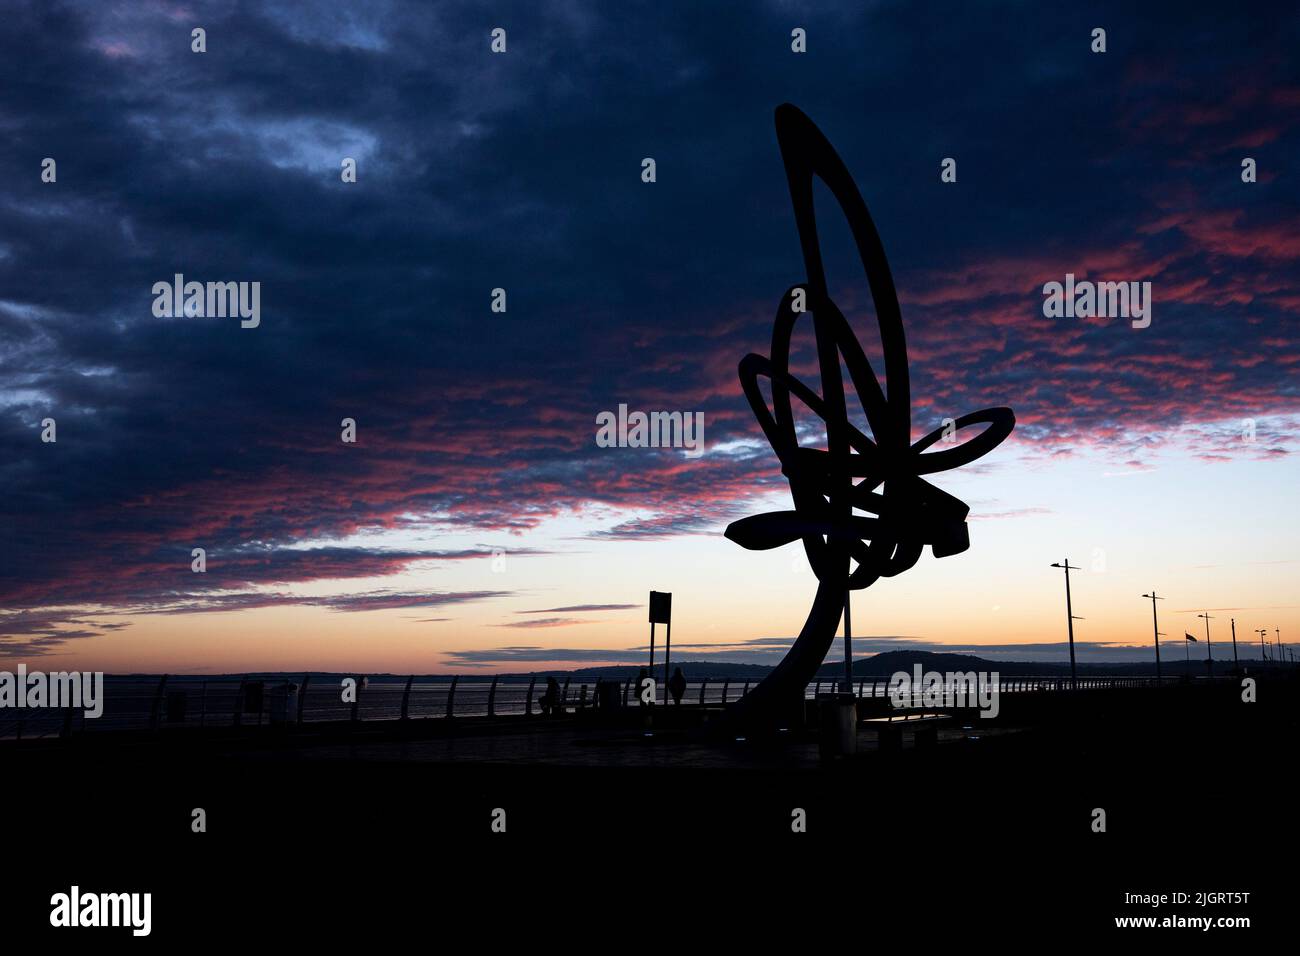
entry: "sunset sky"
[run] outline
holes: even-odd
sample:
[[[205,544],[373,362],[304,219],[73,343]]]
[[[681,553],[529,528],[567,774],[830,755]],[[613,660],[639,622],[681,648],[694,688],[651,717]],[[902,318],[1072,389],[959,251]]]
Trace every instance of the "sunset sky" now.
[[[783,101],[799,105],[834,143],[873,213],[898,287],[911,364],[913,440],[954,416],[997,404],[1016,410],[1014,435],[976,464],[932,479],[970,505],[970,551],[917,566],[854,595],[855,649],[958,649],[1004,660],[1066,660],[1064,581],[1050,563],[1070,558],[1080,660],[1149,660],[1153,587],[1167,641],[1204,633],[1203,610],[1220,660],[1235,617],[1242,656],[1259,654],[1258,627],[1300,648],[1300,188],[1300,16],[1293,5],[1236,3],[1214,15],[1173,3],[1050,9],[1041,4],[765,3],[732,14],[702,4],[505,4],[153,3],[6,4],[0,66],[0,666],[201,673],[248,670],[515,671],[644,660],[647,590],[673,591],[674,657],[776,663],[802,624],[816,584],[798,546],[751,553],[721,536],[730,520],[790,506],[786,481],[741,392],[735,367],[747,352],[767,353],[779,297],[805,276],[771,113]],[[1152,323],[1044,316],[1042,286],[1065,277],[1152,283]],[[623,403],[636,410],[703,412],[706,451],[596,447],[596,416]],[[261,282],[261,326],[245,330],[236,318],[154,317],[152,285],[185,279]],[[880,354],[870,297],[843,222],[825,193],[817,206],[832,294],[871,356]],[[796,370],[816,386],[812,333],[802,330]],[[1090,52],[1092,28],[1107,29],[1107,53]],[[943,158],[957,159],[957,183],[939,181]],[[207,53],[191,53],[192,28],[207,30]],[[808,53],[790,51],[793,28],[807,30]],[[508,31],[507,53],[488,49],[496,26]],[[190,571],[194,547],[207,549],[207,573]],[[357,182],[340,181],[342,158],[357,160]],[[345,417],[357,421],[357,443],[339,440]],[[57,182],[41,182],[43,158],[57,160]],[[506,289],[507,312],[491,311],[492,289]],[[1245,157],[1257,161],[1258,182],[1241,181]],[[643,158],[655,158],[658,181],[642,182]],[[41,441],[45,418],[57,421],[57,442]]]

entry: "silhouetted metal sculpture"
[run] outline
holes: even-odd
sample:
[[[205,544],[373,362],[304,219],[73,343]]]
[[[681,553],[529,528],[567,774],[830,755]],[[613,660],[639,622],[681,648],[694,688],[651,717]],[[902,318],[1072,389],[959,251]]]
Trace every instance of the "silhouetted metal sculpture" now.
[[[776,109],[776,127],[807,272],[807,283],[787,290],[775,319],[770,358],[750,353],[738,365],[743,390],[789,481],[795,510],[753,516],[731,523],[725,536],[749,550],[765,550],[801,540],[819,587],[802,631],[782,662],[730,711],[732,716],[751,726],[776,725],[796,714],[804,693],[834,641],[847,593],[912,568],[927,543],[938,558],[968,549],[967,505],[919,477],[969,464],[1001,443],[1014,428],[1014,414],[1004,406],[957,417],[954,429],[987,423],[981,433],[957,447],[921,454],[945,436],[941,427],[911,445],[911,408],[907,352],[897,296],[882,244],[865,204],[841,158],[809,118],[790,103]],[[887,392],[883,390],[847,320],[829,296],[814,216],[813,176],[820,177],[840,206],[850,226],[870,287],[880,330]],[[813,317],[820,371],[820,396],[789,373],[789,358],[799,296]],[[802,402],[826,424],[826,449],[800,447],[791,406],[791,395]],[[874,441],[849,422],[840,364],[842,359],[857,392]],[[759,378],[769,379],[773,406],[769,409],[759,387]]]

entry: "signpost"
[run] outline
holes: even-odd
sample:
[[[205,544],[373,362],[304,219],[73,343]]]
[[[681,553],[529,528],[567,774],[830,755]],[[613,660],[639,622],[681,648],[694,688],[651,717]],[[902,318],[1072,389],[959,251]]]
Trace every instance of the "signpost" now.
[[[659,592],[651,590],[649,594],[649,622],[651,627],[649,672],[653,681],[655,633],[655,624],[660,623],[666,624],[666,634],[664,660],[664,674],[665,696],[668,692],[671,639],[671,604],[672,594],[668,592]]]

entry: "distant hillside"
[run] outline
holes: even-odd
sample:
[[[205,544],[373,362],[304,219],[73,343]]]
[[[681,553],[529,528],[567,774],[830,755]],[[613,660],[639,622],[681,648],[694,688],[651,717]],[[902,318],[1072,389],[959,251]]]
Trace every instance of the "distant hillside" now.
[[[915,664],[921,664],[923,670],[946,671],[990,671],[1003,669],[1001,662],[993,662],[973,655],[912,650],[899,650],[886,652],[854,661],[853,670],[854,676],[873,677],[887,677],[898,671],[911,671]],[[843,675],[843,661],[824,664],[817,674],[823,678],[834,678]],[[1036,673],[1044,673],[1040,665],[1025,663],[1009,665],[1015,667],[1039,668]]]
[[[886,678],[898,671],[910,671],[917,663],[930,672],[973,671],[996,672],[1005,677],[1038,676],[1069,676],[1069,660],[1048,662],[991,660],[972,655],[903,649],[854,660],[853,675],[865,678]],[[453,670],[417,675],[422,678],[449,679],[454,673],[462,683],[490,682],[494,677],[511,682],[567,675],[581,683],[603,677],[620,680],[635,678],[643,664],[621,664],[585,667],[572,670],[542,670],[499,674]],[[688,680],[723,679],[759,681],[772,671],[773,665],[719,661],[695,660],[670,663],[672,668],[681,667]],[[1114,663],[1078,663],[1079,676],[1155,676],[1154,661]],[[1170,650],[1161,664],[1165,677],[1185,675],[1202,676],[1206,673],[1205,656],[1187,661]],[[252,678],[300,680],[303,671],[272,672],[193,675],[175,674],[168,679],[190,681]],[[843,673],[843,660],[826,661],[816,674],[819,679],[840,679]],[[312,671],[313,683],[338,680],[356,674]],[[407,674],[369,674],[369,679],[383,683],[406,681]],[[1250,672],[1273,669],[1276,665],[1248,659],[1241,663]],[[1215,657],[1215,674],[1227,674],[1232,666],[1231,658]],[[156,680],[159,675],[119,674],[116,679]],[[662,679],[662,659],[655,666],[655,678]]]
[[[1069,676],[1069,661],[1057,662],[990,660],[975,655],[898,649],[855,660],[852,671],[856,677],[884,679],[899,671],[911,672],[917,663],[926,671],[972,671],[995,672],[1007,677],[1036,676]],[[773,665],[753,664],[718,661],[671,662],[673,668],[680,666],[688,680],[708,678],[760,680],[773,670]],[[1155,666],[1152,662],[1077,663],[1077,673],[1081,676],[1155,676]],[[642,665],[623,665],[582,668],[569,672],[574,679],[592,678],[605,676],[620,679],[636,675]],[[1162,663],[1164,676],[1203,675],[1207,672],[1204,658],[1186,661],[1166,656]],[[819,679],[837,679],[843,676],[843,661],[828,661],[816,672]],[[1215,673],[1227,673],[1231,666],[1231,660],[1215,659]],[[662,661],[655,665],[655,677],[662,677]]]
[[[1068,660],[1057,662],[991,660],[968,654],[942,653],[914,650],[900,650],[886,652],[854,661],[853,675],[865,677],[887,677],[898,671],[911,671],[918,662],[923,669],[940,672],[957,671],[973,671],[997,672],[1003,676],[1068,676],[1071,670]],[[1155,676],[1155,662],[1094,662],[1077,664],[1077,673],[1081,676]],[[1166,657],[1162,661],[1162,671],[1165,676],[1193,675],[1200,676],[1206,673],[1205,657],[1188,661]],[[843,675],[843,662],[825,663],[817,673],[821,679],[834,679]],[[1232,660],[1220,658],[1214,661],[1215,673],[1227,673],[1232,667]],[[1259,662],[1246,661],[1245,666],[1258,666]]]

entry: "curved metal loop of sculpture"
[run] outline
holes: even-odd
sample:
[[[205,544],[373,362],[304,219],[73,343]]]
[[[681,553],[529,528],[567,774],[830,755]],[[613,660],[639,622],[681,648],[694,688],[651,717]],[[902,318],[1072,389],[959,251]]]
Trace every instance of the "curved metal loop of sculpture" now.
[[[966,504],[919,477],[969,464],[1001,443],[1015,427],[1012,409],[1000,406],[964,415],[954,421],[956,431],[983,423],[987,428],[957,447],[924,453],[945,435],[942,427],[911,445],[911,402],[906,345],[896,292],[880,238],[860,193],[835,149],[806,115],[788,103],[776,109],[776,126],[807,273],[807,283],[787,290],[775,319],[770,357],[748,354],[738,366],[742,388],[789,481],[795,510],[753,516],[731,523],[725,536],[750,550],[768,550],[801,539],[819,588],[800,636],[774,671],[732,708],[732,714],[750,724],[775,724],[789,718],[834,641],[847,592],[912,568],[926,544],[938,558],[967,550]],[[883,390],[847,320],[829,296],[814,214],[813,176],[821,178],[843,211],[867,276],[879,326],[887,390]],[[820,373],[821,395],[789,374],[790,342],[799,313],[794,307],[801,288],[806,311],[812,313]],[[826,424],[826,449],[800,447],[791,406],[792,394]],[[859,398],[874,440],[848,421],[841,358]],[[773,406],[767,407],[758,379],[769,380]]]

